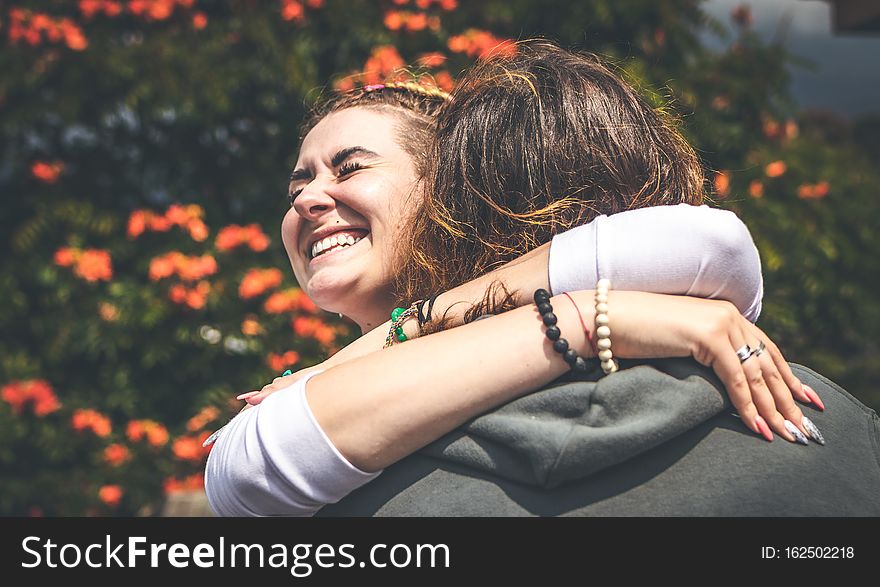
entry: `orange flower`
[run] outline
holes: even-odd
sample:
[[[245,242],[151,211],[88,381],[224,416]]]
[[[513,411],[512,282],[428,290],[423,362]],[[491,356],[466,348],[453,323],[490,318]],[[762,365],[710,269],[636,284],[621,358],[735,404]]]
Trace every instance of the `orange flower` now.
[[[147,224],[147,212],[143,210],[137,210],[132,212],[129,218],[127,228],[127,233],[128,237],[133,239],[138,237],[145,231]]]
[[[283,19],[289,21],[302,21],[304,18],[304,9],[301,3],[294,0],[282,0],[282,10],[281,14]]]
[[[207,424],[216,420],[220,415],[220,410],[214,406],[206,406],[194,416],[189,419],[186,425],[187,430],[191,432],[195,432],[204,428]]]
[[[301,337],[310,337],[325,345],[331,344],[335,340],[336,334],[335,330],[320,319],[316,317],[298,317],[293,319],[292,324],[293,329],[296,334]]]
[[[113,0],[105,0],[103,3],[103,10],[105,14],[110,17],[114,17],[119,15],[121,13],[122,9],[121,3]]]
[[[281,271],[274,268],[268,269],[252,269],[248,271],[242,280],[239,289],[239,294],[242,299],[249,299],[257,296],[281,284],[283,277]]]
[[[50,162],[37,161],[32,164],[31,169],[31,174],[36,178],[45,183],[55,183],[60,175],[64,168],[64,164],[59,161],[48,163]]]
[[[263,328],[257,320],[253,318],[246,318],[241,325],[241,329],[242,333],[248,336],[255,336],[263,332]]]
[[[185,286],[179,284],[175,284],[170,288],[169,293],[169,298],[174,302],[180,304],[185,302],[187,298],[188,291]]]
[[[59,26],[61,31],[63,34],[66,45],[71,49],[77,51],[81,51],[87,48],[88,42],[81,29],[68,19],[63,19]]]
[[[192,18],[193,28],[197,30],[202,30],[207,26],[208,20],[207,15],[203,12],[196,12]]]
[[[509,40],[496,37],[487,31],[476,29],[468,29],[461,35],[451,37],[448,42],[448,46],[451,51],[465,54],[470,57],[486,58],[494,55],[503,56],[511,56],[516,54],[516,46]]]
[[[454,85],[454,81],[451,75],[448,71],[444,70],[439,72],[434,76],[435,82],[439,88],[445,91],[451,91]]]
[[[458,0],[439,0],[439,3],[442,9],[446,11],[450,11],[455,10],[458,6]]]
[[[191,308],[196,310],[201,309],[205,306],[207,301],[207,297],[203,294],[196,290],[191,290],[186,293],[185,301],[187,306]]]
[[[787,169],[787,165],[783,161],[779,160],[771,163],[766,166],[765,171],[766,176],[771,178],[775,178],[780,176],[784,174]]]
[[[415,31],[424,30],[427,25],[427,15],[423,13],[417,13],[409,16],[406,20],[406,28],[411,31]]]
[[[112,265],[109,252],[105,250],[92,249],[88,249],[82,252],[78,259],[74,272],[81,277],[90,282],[101,280],[108,281],[112,278]]]
[[[168,277],[174,274],[175,269],[174,254],[170,254],[160,257],[153,258],[150,263],[149,272],[149,280],[156,281]]]
[[[282,354],[270,353],[267,358],[267,364],[272,371],[279,372],[293,366],[299,362],[300,356],[296,351],[288,351]]]
[[[396,70],[404,65],[404,61],[395,47],[390,45],[385,45],[374,48],[364,67],[364,83],[369,84],[380,83]]]
[[[155,20],[164,20],[170,17],[174,7],[174,3],[173,0],[152,0],[148,9],[148,13],[149,17]]]
[[[165,216],[173,225],[183,226],[189,220],[189,216],[184,208],[178,204],[173,204],[166,210]]]
[[[749,193],[751,197],[756,198],[762,198],[764,194],[764,187],[762,182],[757,180],[753,180],[749,186]]]
[[[138,441],[144,436],[145,432],[144,426],[142,421],[133,420],[128,423],[126,430],[126,434],[128,438],[132,441]]]
[[[282,291],[273,293],[266,301],[264,305],[264,309],[267,313],[276,314],[300,310],[311,313],[317,313],[318,309],[312,300],[301,290],[297,288],[290,288]]]
[[[209,282],[205,281],[200,281],[196,286],[196,287],[186,292],[186,304],[191,308],[196,309],[200,309],[204,307],[207,301],[207,297],[210,292],[211,287]]]
[[[112,466],[117,467],[131,459],[131,454],[128,448],[120,443],[115,443],[106,447],[103,454],[105,462]]]
[[[137,442],[146,437],[148,443],[153,446],[163,446],[168,442],[169,436],[166,428],[161,424],[152,420],[145,419],[129,421],[126,433],[128,438],[133,442]]]
[[[202,438],[191,436],[182,436],[176,439],[172,446],[172,451],[178,459],[192,461],[199,461],[209,453],[208,448],[202,446],[203,441],[210,434],[208,433]]]
[[[54,256],[54,262],[58,265],[64,267],[70,266],[74,264],[79,256],[79,252],[77,249],[66,247],[62,247],[57,250]]]
[[[104,485],[99,489],[98,496],[100,500],[110,507],[117,507],[123,496],[124,492],[120,486],[116,485]]]
[[[386,28],[392,31],[397,31],[401,29],[404,23],[403,12],[392,10],[386,13],[383,22]]]
[[[76,409],[72,416],[72,426],[74,430],[81,431],[88,429],[101,438],[109,435],[112,429],[109,418],[97,411],[92,409]]]
[[[815,184],[803,184],[799,186],[797,196],[803,199],[820,199],[826,197],[830,190],[830,184],[826,181]]]
[[[208,230],[204,222],[199,219],[191,219],[187,222],[186,227],[192,239],[198,242],[201,242],[207,239],[208,235]]]
[[[730,194],[730,174],[726,171],[717,171],[714,177],[714,185],[716,193],[722,198],[727,198]]]
[[[102,9],[103,0],[80,0],[78,4],[81,13],[86,19],[90,19]]]
[[[252,224],[245,227],[244,231],[244,235],[249,247],[256,252],[264,251],[268,246],[270,242],[269,238],[263,232],[260,226],[256,224]]]
[[[162,424],[151,421],[146,421],[145,424],[146,437],[149,444],[156,447],[163,446],[168,443],[169,437],[167,429]]]
[[[190,257],[180,256],[177,268],[177,272],[180,278],[185,281],[196,281],[208,275],[211,275],[217,272],[217,263],[213,256],[207,254],[200,257]]]
[[[297,289],[297,300],[296,302],[300,310],[308,313],[317,314],[319,311],[319,309],[312,299],[307,296],[303,291]]]
[[[230,225],[220,229],[215,240],[215,246],[219,251],[224,252],[232,249],[239,245],[241,241],[241,227],[237,225]]]
[[[269,239],[258,224],[251,224],[246,226],[230,225],[223,228],[219,231],[215,241],[215,245],[219,251],[224,252],[232,249],[241,245],[246,244],[253,250],[258,252],[266,249],[270,243]]]
[[[167,478],[163,485],[165,493],[168,494],[185,491],[195,491],[203,489],[204,485],[204,474],[199,472],[186,477],[183,479],[179,479],[172,477]]]
[[[163,216],[155,215],[151,215],[149,220],[149,226],[150,230],[161,232],[165,232],[169,230],[173,225],[170,220]]]
[[[35,380],[12,381],[0,390],[0,397],[10,405],[16,413],[22,413],[25,403],[32,402],[33,411],[36,416],[41,417],[58,410],[61,406],[49,383],[44,380]]]
[[[784,134],[785,138],[790,140],[796,138],[799,134],[799,128],[796,122],[792,120],[788,120],[785,124]]]

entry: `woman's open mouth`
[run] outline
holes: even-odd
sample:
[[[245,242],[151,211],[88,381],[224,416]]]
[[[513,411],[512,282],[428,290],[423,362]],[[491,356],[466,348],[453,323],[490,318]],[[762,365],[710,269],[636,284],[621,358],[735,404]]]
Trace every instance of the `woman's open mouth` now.
[[[362,229],[347,229],[339,231],[312,244],[309,254],[309,261],[323,255],[343,250],[354,245],[369,234],[369,231]]]

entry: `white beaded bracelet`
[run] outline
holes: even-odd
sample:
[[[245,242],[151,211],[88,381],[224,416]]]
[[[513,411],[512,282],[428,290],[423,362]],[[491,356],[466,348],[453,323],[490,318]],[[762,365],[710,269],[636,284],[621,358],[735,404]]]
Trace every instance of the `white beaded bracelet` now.
[[[611,350],[611,331],[609,326],[608,307],[608,292],[611,286],[610,280],[606,279],[600,279],[597,283],[596,287],[595,302],[595,308],[596,312],[595,319],[598,355],[601,367],[606,375],[617,371],[618,367]]]

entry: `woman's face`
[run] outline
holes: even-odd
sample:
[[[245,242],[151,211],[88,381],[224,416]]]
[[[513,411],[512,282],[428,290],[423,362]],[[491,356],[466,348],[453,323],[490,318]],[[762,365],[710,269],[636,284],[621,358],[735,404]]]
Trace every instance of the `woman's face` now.
[[[365,332],[388,320],[393,303],[391,285],[395,264],[395,247],[399,239],[408,237],[408,221],[415,207],[409,196],[415,192],[418,179],[411,157],[396,143],[398,120],[391,114],[377,110],[355,107],[332,113],[319,122],[307,135],[302,144],[289,189],[293,204],[282,221],[282,239],[296,277],[301,287],[323,309],[344,314],[357,322]]]

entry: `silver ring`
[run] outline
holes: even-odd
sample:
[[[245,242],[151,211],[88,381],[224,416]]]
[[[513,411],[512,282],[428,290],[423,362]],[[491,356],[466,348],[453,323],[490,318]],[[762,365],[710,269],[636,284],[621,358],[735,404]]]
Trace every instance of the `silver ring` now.
[[[763,341],[759,341],[759,343],[757,347],[753,351],[755,356],[759,356],[765,351],[766,347]]]
[[[747,344],[746,344],[741,347],[735,351],[741,363],[745,362],[749,358],[750,358],[755,351]]]

